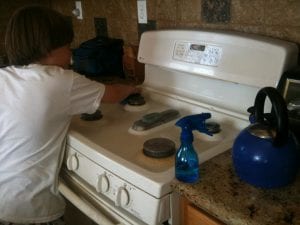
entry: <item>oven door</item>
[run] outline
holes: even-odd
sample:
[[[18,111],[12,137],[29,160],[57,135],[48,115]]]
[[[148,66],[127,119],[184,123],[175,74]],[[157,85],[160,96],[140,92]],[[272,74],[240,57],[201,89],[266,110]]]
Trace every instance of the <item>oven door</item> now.
[[[140,225],[145,223],[137,220],[131,216],[127,214],[121,210],[116,209],[108,200],[100,197],[82,181],[77,177],[69,173],[67,170],[63,169],[61,173],[58,189],[63,196],[78,209],[90,219],[99,225]],[[77,225],[76,222],[79,225],[83,224],[79,221],[72,221],[72,225]],[[72,213],[68,213],[68,216],[72,216]],[[72,220],[70,217],[68,220]]]

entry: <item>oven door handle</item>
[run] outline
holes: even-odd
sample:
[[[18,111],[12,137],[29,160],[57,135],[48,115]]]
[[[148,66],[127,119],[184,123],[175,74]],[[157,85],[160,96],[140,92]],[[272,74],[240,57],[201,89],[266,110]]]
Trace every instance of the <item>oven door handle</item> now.
[[[75,193],[62,182],[60,180],[58,188],[62,195],[66,197],[75,207],[81,210],[81,211],[95,222],[97,223],[100,221],[101,221],[101,225],[121,225],[124,223],[116,223],[112,222],[109,218],[98,210],[92,205],[78,197]]]

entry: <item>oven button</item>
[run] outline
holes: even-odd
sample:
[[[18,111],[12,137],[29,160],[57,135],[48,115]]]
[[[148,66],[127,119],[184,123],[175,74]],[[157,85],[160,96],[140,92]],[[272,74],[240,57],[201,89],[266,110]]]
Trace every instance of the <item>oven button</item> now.
[[[109,180],[105,173],[104,173],[100,175],[99,175],[97,179],[96,186],[96,191],[100,193],[103,193],[108,192],[110,185]]]
[[[129,193],[126,189],[125,187],[119,187],[116,198],[115,205],[118,206],[125,207],[123,206],[128,206],[128,205],[130,201],[130,197]]]
[[[76,153],[71,155],[67,158],[67,166],[68,170],[73,171],[77,170],[79,167],[79,161],[77,156]]]

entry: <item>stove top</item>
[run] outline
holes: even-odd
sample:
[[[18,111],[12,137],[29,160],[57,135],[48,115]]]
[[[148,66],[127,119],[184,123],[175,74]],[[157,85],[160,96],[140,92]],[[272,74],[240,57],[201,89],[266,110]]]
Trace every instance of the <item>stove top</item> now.
[[[144,91],[143,94],[145,97],[148,107],[141,110],[128,111],[124,105],[120,104],[101,104],[100,109],[103,116],[100,120],[92,121],[84,121],[78,116],[73,118],[70,128],[68,140],[68,144],[76,149],[80,149],[80,152],[119,176],[126,177],[126,179],[145,189],[149,189],[149,193],[159,196],[170,191],[168,184],[174,177],[174,155],[161,158],[155,158],[145,155],[143,149],[144,143],[153,138],[164,138],[168,139],[174,143],[177,150],[180,144],[179,138],[181,130],[174,123],[180,118],[178,117],[152,129],[139,131],[133,130],[132,127],[136,121],[141,119],[146,115],[169,110],[178,110],[180,117],[193,113],[209,112],[200,106],[193,105],[193,111],[188,111],[184,104],[188,104],[177,100],[172,104],[170,97],[164,96],[157,97],[155,93]],[[198,152],[200,163],[226,150],[230,149],[234,138],[240,128],[238,126],[245,121],[216,112],[212,112],[212,117],[209,121],[217,122],[220,126],[220,132],[212,136],[207,135],[194,132],[194,145]],[[147,186],[144,182],[151,179],[152,185]],[[157,188],[153,190],[153,182],[157,182]]]

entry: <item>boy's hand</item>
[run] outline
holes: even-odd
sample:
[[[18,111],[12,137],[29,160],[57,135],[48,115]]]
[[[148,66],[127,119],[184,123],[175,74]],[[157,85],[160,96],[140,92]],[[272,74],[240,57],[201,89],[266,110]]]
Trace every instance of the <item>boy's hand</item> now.
[[[114,84],[110,85],[106,85],[105,92],[103,96],[102,101],[103,102],[117,103],[123,100],[131,94],[138,93],[142,92],[141,91],[140,89],[135,86],[128,85],[124,84]]]

